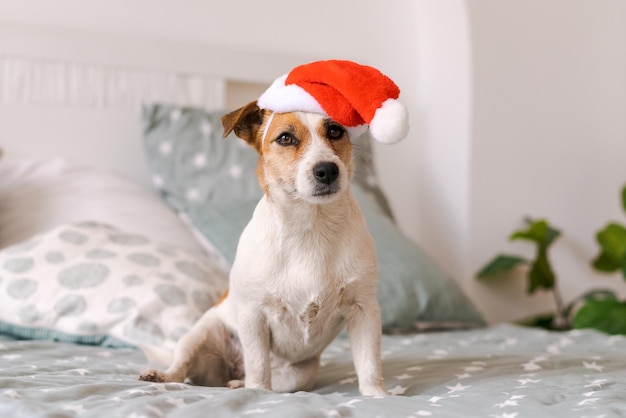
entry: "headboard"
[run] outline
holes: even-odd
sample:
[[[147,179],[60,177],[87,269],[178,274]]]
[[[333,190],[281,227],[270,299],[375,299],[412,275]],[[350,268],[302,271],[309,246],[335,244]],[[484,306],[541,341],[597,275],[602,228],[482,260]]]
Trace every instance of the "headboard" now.
[[[140,111],[142,103],[159,102],[206,107],[210,110],[233,109],[257,97],[270,82],[296,65],[316,59],[312,57],[272,54],[249,50],[235,50],[205,44],[109,35],[78,30],[0,23],[0,146],[6,156],[61,156],[90,165],[112,169],[134,180],[147,184],[148,178],[140,142]]]

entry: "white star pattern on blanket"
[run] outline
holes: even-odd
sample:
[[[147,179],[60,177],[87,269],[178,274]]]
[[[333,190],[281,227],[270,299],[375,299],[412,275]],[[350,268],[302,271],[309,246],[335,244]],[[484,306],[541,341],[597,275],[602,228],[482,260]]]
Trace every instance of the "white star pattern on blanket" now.
[[[407,388],[403,387],[399,385],[396,385],[395,387],[389,390],[389,393],[392,395],[401,395],[405,394]]]
[[[587,369],[591,369],[596,371],[601,372],[604,370],[604,367],[599,365],[594,361],[590,363],[586,362],[583,362],[584,367]]]

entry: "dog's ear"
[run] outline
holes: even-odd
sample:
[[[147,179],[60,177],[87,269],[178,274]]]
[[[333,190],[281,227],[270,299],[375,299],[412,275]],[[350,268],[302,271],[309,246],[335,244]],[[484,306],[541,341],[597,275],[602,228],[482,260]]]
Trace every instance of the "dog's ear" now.
[[[264,111],[258,107],[256,101],[254,101],[249,103],[241,108],[222,116],[221,120],[224,130],[224,138],[234,130],[235,135],[257,148],[256,140],[258,131],[263,122]]]

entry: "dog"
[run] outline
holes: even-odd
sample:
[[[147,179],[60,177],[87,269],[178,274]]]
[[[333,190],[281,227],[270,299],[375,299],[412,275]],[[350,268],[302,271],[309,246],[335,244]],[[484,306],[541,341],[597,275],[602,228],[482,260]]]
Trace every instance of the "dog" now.
[[[240,239],[230,275],[229,290],[218,303],[208,310],[177,344],[167,371],[147,370],[138,379],[155,382],[190,382],[197,385],[257,388],[281,392],[308,391],[314,388],[322,352],[346,325],[361,394],[365,396],[388,395],[383,379],[380,354],[381,336],[381,320],[377,297],[377,265],[375,247],[350,186],[353,173],[351,140],[346,128],[324,115],[310,112],[277,113],[260,108],[255,101],[222,117],[225,138],[232,130],[259,153],[257,176],[264,193]]]

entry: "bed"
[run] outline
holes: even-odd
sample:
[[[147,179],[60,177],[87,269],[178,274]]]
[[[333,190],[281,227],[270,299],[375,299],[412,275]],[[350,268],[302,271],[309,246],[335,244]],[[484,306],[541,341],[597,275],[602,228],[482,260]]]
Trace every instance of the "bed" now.
[[[57,342],[0,340],[0,413],[4,416],[86,416],[148,417],[179,416],[243,417],[247,416],[288,417],[423,417],[430,416],[463,417],[473,416],[492,417],[555,416],[578,417],[623,416],[626,411],[626,394],[623,374],[626,340],[621,337],[607,337],[591,330],[559,334],[501,325],[488,329],[393,336],[386,335],[383,340],[383,361],[387,386],[393,396],[382,398],[365,398],[358,395],[347,339],[339,338],[325,351],[317,389],[309,393],[280,394],[257,390],[196,387],[185,384],[153,384],[137,381],[136,377],[146,361],[140,351],[128,348],[109,348],[71,345]]]
[[[243,65],[251,51],[225,51],[212,47],[110,37],[52,29],[0,24],[0,246],[0,416],[93,416],[150,417],[175,416],[363,417],[478,416],[508,417],[537,416],[604,417],[626,415],[626,338],[585,330],[557,333],[505,324],[486,325],[475,307],[443,269],[396,227],[390,206],[378,180],[373,151],[366,136],[355,142],[356,173],[353,187],[377,246],[380,269],[379,297],[383,322],[383,367],[389,397],[360,397],[347,338],[343,333],[326,349],[314,391],[282,394],[259,390],[212,388],[173,383],[159,384],[137,381],[137,376],[150,365],[140,346],[169,349],[226,288],[237,239],[261,193],[255,179],[256,153],[235,138],[221,139],[219,115],[254,98],[274,78],[295,65],[317,57],[257,56],[254,72]]]

